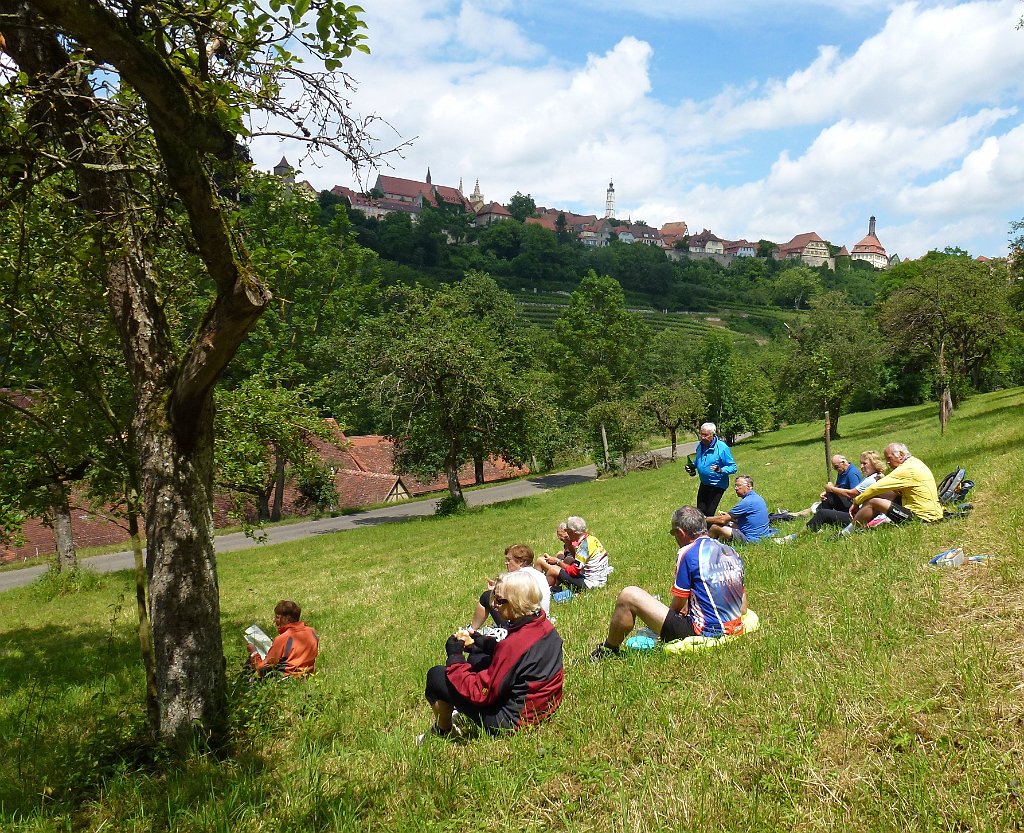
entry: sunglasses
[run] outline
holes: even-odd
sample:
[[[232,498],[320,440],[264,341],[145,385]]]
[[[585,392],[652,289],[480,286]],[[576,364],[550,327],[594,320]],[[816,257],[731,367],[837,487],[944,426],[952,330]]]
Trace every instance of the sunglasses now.
[[[492,602],[495,607],[503,605],[508,604],[508,600],[504,598],[499,596],[495,593],[492,593]]]

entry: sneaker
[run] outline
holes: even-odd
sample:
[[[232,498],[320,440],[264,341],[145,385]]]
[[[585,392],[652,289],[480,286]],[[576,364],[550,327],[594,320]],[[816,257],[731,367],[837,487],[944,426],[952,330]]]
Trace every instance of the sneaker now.
[[[618,657],[620,654],[620,650],[609,646],[605,643],[601,641],[589,656],[590,661],[595,663],[611,657]]]
[[[434,737],[443,738],[450,740],[456,740],[462,738],[462,733],[458,726],[453,722],[452,730],[445,732],[440,730],[436,723],[431,726],[430,730],[417,736],[416,741],[416,746],[422,746],[428,738]],[[455,716],[453,711],[453,720]]]
[[[770,539],[776,544],[781,545],[789,543],[795,541],[798,537],[796,533],[792,533],[781,537],[774,537]]]

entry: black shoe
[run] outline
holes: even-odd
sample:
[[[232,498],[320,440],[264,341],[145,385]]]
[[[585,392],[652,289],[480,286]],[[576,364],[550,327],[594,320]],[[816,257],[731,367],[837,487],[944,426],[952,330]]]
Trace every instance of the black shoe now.
[[[621,654],[619,648],[612,648],[603,642],[598,644],[590,655],[590,661],[596,663],[610,657],[617,657]]]

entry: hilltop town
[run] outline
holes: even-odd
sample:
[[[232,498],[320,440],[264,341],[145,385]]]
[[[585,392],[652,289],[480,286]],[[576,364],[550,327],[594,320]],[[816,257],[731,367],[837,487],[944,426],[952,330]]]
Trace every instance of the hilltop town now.
[[[663,250],[670,259],[711,259],[726,267],[737,257],[758,257],[799,262],[810,267],[826,266],[834,270],[838,257],[865,262],[882,271],[901,262],[898,254],[889,255],[877,236],[875,216],[869,218],[867,234],[849,249],[844,245],[836,247],[812,230],[798,233],[785,243],[777,244],[764,239],[756,241],[726,239],[705,228],[693,234],[684,220],[668,222],[657,229],[645,224],[619,220],[615,215],[615,190],[613,181],[608,182],[603,216],[581,215],[565,209],[538,206],[523,222],[541,226],[553,232],[569,232],[587,247],[604,247],[614,240],[622,243],[646,245]],[[429,168],[423,181],[379,174],[370,192],[361,193],[344,186],[333,186],[331,193],[345,200],[351,208],[367,217],[380,218],[396,213],[408,214],[414,219],[425,207],[457,209],[471,216],[474,226],[483,227],[514,218],[507,205],[485,199],[478,179],[471,194],[465,195],[462,180],[457,187],[434,184]],[[274,170],[275,175],[294,183],[294,170],[283,157]],[[316,192],[308,182],[297,183]]]

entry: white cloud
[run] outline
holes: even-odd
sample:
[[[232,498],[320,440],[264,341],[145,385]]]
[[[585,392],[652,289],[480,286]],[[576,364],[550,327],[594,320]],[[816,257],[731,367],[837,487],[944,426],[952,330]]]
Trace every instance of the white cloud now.
[[[526,38],[515,23],[483,9],[478,3],[464,2],[458,15],[456,29],[459,45],[470,54],[484,55],[494,59],[505,57],[520,59],[530,59],[538,57],[542,54],[542,50]],[[490,9],[497,8],[491,4]]]

